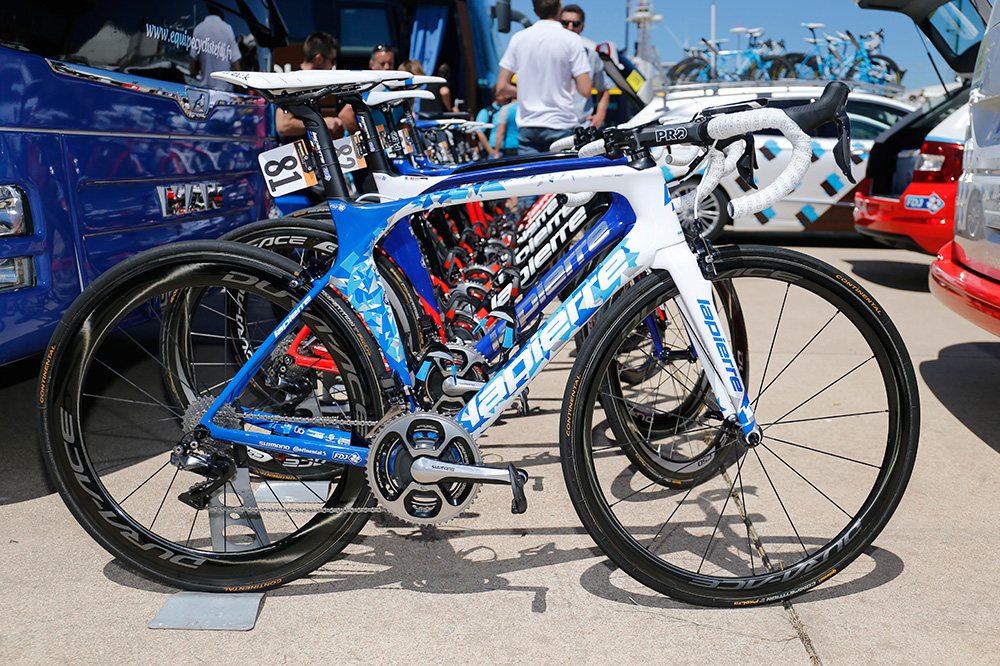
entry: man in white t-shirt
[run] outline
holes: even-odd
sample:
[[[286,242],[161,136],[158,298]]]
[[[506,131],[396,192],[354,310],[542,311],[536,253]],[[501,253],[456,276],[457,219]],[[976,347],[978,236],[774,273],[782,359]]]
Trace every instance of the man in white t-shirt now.
[[[562,26],[558,19],[561,11],[561,0],[533,0],[534,9],[540,20],[530,27],[513,35],[500,62],[500,71],[497,88],[502,94],[517,95],[519,102],[516,116],[520,154],[546,152],[553,141],[570,135],[578,123],[575,107],[575,96],[589,97],[591,92],[590,66],[580,37]],[[516,88],[511,84],[515,73],[518,79]]]
[[[581,7],[574,4],[563,6],[560,15],[560,22],[567,29],[581,36],[581,40],[584,44],[590,66],[590,73],[592,85],[598,97],[598,101],[596,105],[590,95],[576,98],[576,109],[579,123],[599,128],[603,125],[607,112],[610,100],[610,94],[605,73],[604,64],[595,49],[596,43],[582,36],[585,23],[585,13]]]
[[[199,79],[199,86],[227,91],[234,90],[230,84],[212,78],[210,74],[215,71],[240,70],[239,61],[241,54],[232,27],[224,21],[221,10],[214,6],[209,6],[208,16],[196,26],[193,32],[190,49],[190,73],[193,78]]]

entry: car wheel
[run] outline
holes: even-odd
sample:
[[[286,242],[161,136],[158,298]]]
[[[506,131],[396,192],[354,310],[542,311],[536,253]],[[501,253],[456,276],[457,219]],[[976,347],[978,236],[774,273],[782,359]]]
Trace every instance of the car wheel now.
[[[698,204],[698,216],[696,220],[693,209],[679,213],[681,224],[686,228],[695,230],[702,236],[715,242],[721,234],[725,225],[732,221],[727,209],[729,198],[721,187],[716,187],[712,193]],[[670,187],[670,193],[672,198],[676,199],[696,189],[699,181],[695,179],[689,179]]]

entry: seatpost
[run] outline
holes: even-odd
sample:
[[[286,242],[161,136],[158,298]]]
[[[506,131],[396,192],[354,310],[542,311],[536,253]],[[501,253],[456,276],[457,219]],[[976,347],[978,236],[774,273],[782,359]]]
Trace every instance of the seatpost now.
[[[368,153],[365,157],[369,170],[385,173],[392,173],[392,168],[385,154],[378,136],[373,116],[369,106],[365,104],[360,95],[352,94],[343,97],[344,101],[351,105],[357,119]]]
[[[421,156],[426,156],[426,146],[423,141],[423,138],[417,128],[416,116],[411,107],[406,106],[405,110],[405,114],[409,124],[411,137],[417,150]]]
[[[404,151],[402,138],[398,135],[398,127],[393,116],[392,104],[386,103],[380,106],[385,122],[387,139],[393,150],[401,157]]]
[[[346,181],[335,152],[332,137],[315,101],[287,105],[287,110],[302,121],[310,139],[314,138],[317,145],[312,146],[319,152],[322,162],[322,180],[326,199],[346,200],[350,198],[346,186]]]

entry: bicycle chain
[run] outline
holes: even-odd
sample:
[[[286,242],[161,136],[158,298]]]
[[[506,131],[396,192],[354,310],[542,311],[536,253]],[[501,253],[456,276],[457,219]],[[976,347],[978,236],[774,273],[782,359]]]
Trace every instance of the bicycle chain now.
[[[302,423],[319,426],[323,425],[336,426],[352,426],[373,427],[379,423],[379,421],[351,419],[345,419],[338,417],[304,417],[284,416],[268,414],[266,419],[269,421],[288,423]],[[235,417],[245,422],[253,419],[261,420],[259,416],[252,417],[244,415],[238,415]]]
[[[387,511],[381,506],[370,507],[350,507],[344,508],[324,507],[316,508],[294,507],[225,507],[209,506],[206,510],[210,512],[223,513],[252,513],[256,514],[265,513],[320,513],[324,514],[343,513],[383,513]]]

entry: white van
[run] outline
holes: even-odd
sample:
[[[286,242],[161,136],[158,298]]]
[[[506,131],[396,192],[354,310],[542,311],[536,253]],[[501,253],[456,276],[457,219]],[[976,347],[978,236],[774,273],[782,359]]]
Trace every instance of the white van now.
[[[932,267],[929,281],[932,292],[946,306],[988,331],[1000,336],[1000,28],[1000,3],[993,6],[975,67],[970,95],[971,116],[964,154],[963,171],[957,190],[954,240],[943,247]]]

